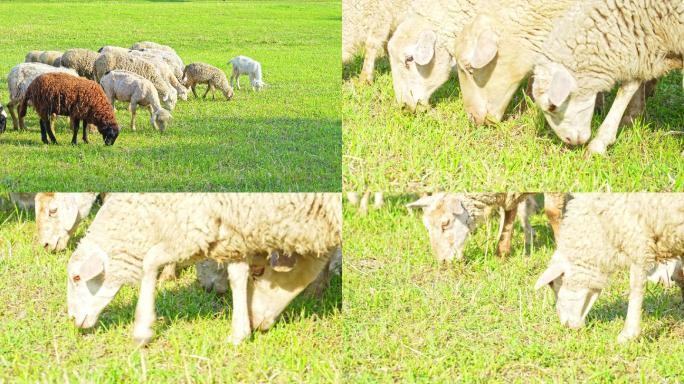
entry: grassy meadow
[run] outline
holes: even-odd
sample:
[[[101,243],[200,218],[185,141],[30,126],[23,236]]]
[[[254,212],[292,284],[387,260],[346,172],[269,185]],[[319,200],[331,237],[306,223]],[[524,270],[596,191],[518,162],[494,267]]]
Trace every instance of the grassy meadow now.
[[[519,90],[501,124],[476,128],[469,123],[462,101],[456,74],[432,96],[430,108],[416,115],[401,110],[396,104],[389,65],[386,58],[379,60],[375,83],[369,86],[357,79],[362,59],[358,56],[356,61],[344,67],[343,104],[343,182],[345,190],[382,190],[399,192],[432,190],[461,191],[518,191],[531,190],[554,191],[684,191],[684,162],[682,158],[684,128],[684,97],[681,73],[674,73],[660,82],[653,97],[648,100],[646,117],[634,125],[620,130],[615,144],[608,149],[607,155],[588,158],[586,146],[572,147],[565,145],[547,125],[541,110]],[[592,126],[594,135],[604,116],[596,113]],[[518,112],[522,103],[529,107],[522,113]]]
[[[496,218],[480,228],[467,242],[463,260],[448,267],[439,267],[431,251],[428,235],[420,220],[420,212],[411,213],[403,206],[415,197],[410,195],[386,196],[386,206],[363,217],[352,207],[346,206],[344,212],[345,244],[345,272],[343,276],[344,313],[344,363],[348,382],[522,382],[681,382],[684,377],[684,314],[679,289],[648,285],[642,322],[642,337],[624,346],[617,344],[616,339],[624,324],[629,286],[627,273],[619,273],[612,278],[608,289],[602,293],[589,314],[585,328],[575,331],[562,327],[555,311],[553,292],[546,287],[539,291],[532,289],[538,277],[545,268],[554,250],[552,233],[544,214],[534,215],[532,223],[536,233],[530,257],[523,254],[523,230],[516,222],[512,254],[506,261],[495,257],[498,222]]]
[[[100,134],[92,134],[90,145],[70,146],[71,134],[66,117],[58,119],[56,135],[59,145],[42,145],[37,116],[31,109],[27,115],[27,131],[14,131],[8,115],[8,129],[0,138],[1,164],[0,191],[93,191],[336,191],[341,189],[340,50],[341,2],[290,1],[159,2],[155,1],[83,2],[1,2],[0,8],[0,103],[5,104],[9,99],[6,77],[12,67],[22,61],[29,50],[64,50],[76,47],[98,50],[103,45],[129,46],[138,41],[149,40],[172,46],[186,63],[201,61],[217,66],[230,76],[228,60],[237,55],[246,55],[261,62],[267,89],[258,93],[252,91],[246,76],[241,79],[242,90],[236,90],[233,100],[229,102],[217,91],[216,99],[196,100],[190,92],[188,101],[179,101],[172,113],[174,121],[163,135],[152,128],[147,110],[138,110],[136,133],[130,130],[130,114],[125,103],[117,103],[117,118],[122,132],[113,147],[105,147]],[[199,85],[198,91],[200,98],[206,86]]]
[[[228,341],[232,308],[230,295],[222,296],[205,292],[195,280],[194,266],[184,270],[176,281],[160,283],[157,291],[155,337],[147,348],[135,348],[131,335],[138,288],[125,286],[103,312],[98,325],[91,331],[79,331],[66,316],[66,264],[76,243],[82,237],[89,222],[83,223],[66,251],[54,254],[48,253],[34,244],[35,226],[33,214],[20,210],[0,198],[0,383],[26,382],[151,383],[172,382],[221,383],[226,382],[323,383],[340,382],[342,375],[342,350],[341,278],[335,275],[322,301],[301,296],[293,301],[270,331],[256,334],[236,347]]]

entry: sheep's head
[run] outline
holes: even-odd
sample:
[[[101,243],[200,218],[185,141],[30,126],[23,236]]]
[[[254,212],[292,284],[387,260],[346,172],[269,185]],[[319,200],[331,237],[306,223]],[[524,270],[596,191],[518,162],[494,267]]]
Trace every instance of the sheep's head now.
[[[36,222],[38,238],[37,243],[49,251],[60,251],[65,249],[78,223],[79,212],[77,203],[67,195],[63,194],[58,196],[54,193],[38,193],[35,198],[35,203]]]
[[[7,114],[4,110],[2,105],[0,105],[0,133],[3,133],[5,130],[6,126]]]
[[[119,127],[115,124],[110,125],[98,126],[98,130],[102,136],[104,141],[105,145],[113,145],[117,138],[119,133]]]
[[[556,296],[556,309],[562,325],[575,329],[580,328],[584,325],[586,317],[599,295],[606,282],[606,277],[599,272],[578,266],[570,262],[557,251],[552,258],[550,265],[542,274],[536,282],[535,289],[548,285],[553,289]]]
[[[228,85],[222,90],[222,94],[223,92],[225,98],[229,101],[233,98],[234,92],[232,87]]]
[[[178,91],[177,89],[178,94],[178,98],[179,98],[184,101],[187,101],[188,97],[188,92],[187,88],[182,85],[181,84]]]
[[[161,132],[164,132],[172,120],[172,115],[166,110],[162,108],[152,114],[151,119],[151,124],[155,127]]]
[[[73,318],[77,327],[82,328],[89,328],[95,325],[101,312],[109,303],[120,289],[122,283],[108,276],[109,258],[106,252],[96,244],[83,240],[72,255],[67,266],[67,293],[68,315]]]
[[[549,62],[544,62],[535,66],[534,75],[533,94],[536,102],[541,108],[549,125],[564,142],[571,145],[585,144],[591,136],[591,122],[596,98],[596,94],[579,94],[577,83],[574,77],[563,65]]]
[[[414,112],[418,104],[428,104],[431,94],[448,80],[451,72],[452,57],[443,45],[439,43],[437,34],[432,30],[417,25],[410,19],[400,25],[389,42],[388,46],[395,96],[398,103],[407,107]]]
[[[444,194],[436,194],[436,195],[424,197],[407,205],[408,208],[423,208],[423,222],[428,232],[433,251],[436,255],[439,262],[447,263],[451,262],[454,258],[459,259],[463,258],[463,250],[465,242],[471,231],[472,221],[468,213],[460,200],[456,195]]]
[[[465,108],[471,121],[478,125],[501,120],[510,101],[522,80],[531,69],[533,64],[520,51],[520,47],[501,43],[505,36],[501,37],[496,33],[496,22],[486,15],[479,15],[463,29],[456,43],[456,59],[459,82]]]
[[[265,87],[266,87],[266,83],[259,79],[254,79],[252,82],[252,87],[259,91]]]

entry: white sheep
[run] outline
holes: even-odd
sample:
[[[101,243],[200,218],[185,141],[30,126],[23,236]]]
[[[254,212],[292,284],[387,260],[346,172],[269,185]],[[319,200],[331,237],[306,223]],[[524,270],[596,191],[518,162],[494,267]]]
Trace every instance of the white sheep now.
[[[152,49],[171,52],[175,54],[176,52],[173,48],[167,45],[159,44],[154,42],[146,41],[141,41],[143,42],[138,42],[132,45],[130,49],[135,50]]]
[[[175,75],[179,81],[181,80],[183,71],[185,66],[183,60],[176,53],[163,50],[145,48],[140,50],[142,52],[149,55],[153,55],[162,59],[171,67]]]
[[[157,69],[163,79],[167,81],[167,83],[177,91],[178,97],[182,100],[187,100],[187,88],[182,85],[176,76],[174,71],[169,63],[159,56],[145,51],[140,51],[132,50],[127,53],[134,57],[139,57],[144,59],[153,64]]]
[[[477,13],[479,0],[415,0],[406,18],[397,28],[387,46],[389,55],[396,101],[414,112],[418,104],[428,104],[430,96],[450,78],[455,59],[456,40],[464,25]]]
[[[425,196],[407,205],[407,208],[423,208],[423,222],[428,232],[433,250],[439,262],[450,263],[455,259],[459,260],[463,258],[463,249],[466,241],[470,234],[492,214],[502,208],[500,231],[497,254],[503,257],[510,254],[512,230],[519,204],[526,204],[526,200],[533,195],[529,193],[457,193],[451,194],[440,193],[429,196]],[[525,214],[522,218],[523,225],[525,230],[525,244],[527,249],[532,239],[529,217],[532,210],[525,209]]]
[[[135,122],[137,106],[149,107],[150,113],[150,121],[153,126],[161,132],[164,132],[172,118],[171,114],[161,106],[157,92],[152,82],[132,72],[119,70],[114,70],[109,72],[100,79],[100,84],[103,88],[105,93],[114,107],[114,100],[129,102],[129,110],[131,113],[131,130],[136,130]]]
[[[34,62],[41,63],[56,67],[59,67],[61,62],[61,57],[63,53],[59,51],[30,51],[25,58],[25,62],[29,63]]]
[[[648,272],[657,264],[682,257],[684,253],[684,195],[667,193],[597,194],[573,194],[573,198],[568,204],[566,214],[562,222],[557,247],[549,266],[538,279],[535,289],[550,284],[557,296],[556,308],[562,324],[572,328],[581,328],[588,313],[601,291],[608,284],[609,276],[617,270],[630,268],[630,287],[629,302],[625,324],[618,338],[621,343],[636,338],[640,332],[641,309]]]
[[[237,56],[228,61],[228,65],[232,65],[232,73],[230,79],[230,85],[233,86],[233,81],[235,80],[237,89],[240,89],[239,78],[242,75],[248,75],[252,88],[256,90],[260,90],[267,85],[262,80],[262,69],[260,63],[246,56]]]
[[[351,60],[356,52],[361,48],[365,48],[363,66],[360,76],[361,80],[371,83],[374,78],[374,69],[376,57],[381,53],[393,32],[402,21],[406,15],[412,0],[343,0],[342,5],[342,61],[346,63]]]
[[[64,67],[74,69],[79,75],[90,79],[94,79],[94,63],[99,54],[97,52],[86,49],[76,48],[65,51],[61,58],[61,66]]]
[[[621,85],[610,111],[599,129],[597,136],[589,145],[589,153],[602,154],[615,140],[619,123],[628,104],[642,82],[660,77],[673,69],[681,69],[684,50],[684,9],[679,2],[623,0],[601,0],[588,2],[577,2],[559,22],[549,35],[534,70],[533,95],[551,127],[564,142],[574,145],[586,143],[591,135],[591,122],[597,93],[610,90],[616,82]]]
[[[97,193],[37,193],[35,196],[35,211],[37,234],[37,243],[48,251],[60,251],[64,250],[77,227],[80,222],[87,217],[98,195]]]
[[[61,72],[70,74],[74,76],[78,76],[77,72],[69,68],[55,67],[47,64],[39,63],[21,63],[12,68],[7,78],[7,82],[9,91],[10,99],[7,105],[11,115],[14,129],[26,129],[24,119],[17,116],[16,108],[21,104],[28,88],[32,81],[37,77],[45,73]],[[55,119],[51,119],[51,129],[54,129],[54,125]]]
[[[138,343],[147,343],[153,335],[152,326],[155,319],[154,300],[158,269],[169,263],[186,263],[208,258],[227,263],[233,301],[232,342],[238,343],[250,334],[252,329],[268,330],[290,301],[318,275],[341,242],[341,226],[342,218],[340,194],[277,193],[229,194],[111,194],[69,260],[67,290],[68,312],[80,329],[95,326],[100,313],[125,283],[140,283],[140,293],[136,309],[133,336]],[[277,272],[273,267],[273,253],[293,262],[290,272]],[[263,273],[250,279],[250,265],[265,265]]]

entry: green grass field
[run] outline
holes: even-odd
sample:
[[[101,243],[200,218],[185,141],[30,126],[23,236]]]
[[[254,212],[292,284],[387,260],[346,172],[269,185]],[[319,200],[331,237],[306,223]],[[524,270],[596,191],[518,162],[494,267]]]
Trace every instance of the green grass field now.
[[[0,136],[1,165],[0,190],[13,191],[81,191],[92,190],[115,191],[339,191],[341,187],[341,138],[339,61],[341,2],[288,1],[172,2],[138,1],[111,2],[90,1],[86,2],[2,2],[0,8],[0,101],[4,104],[9,100],[6,77],[12,67],[22,61],[29,50],[64,50],[78,46],[95,50],[104,45],[129,46],[137,41],[150,40],[173,46],[186,64],[197,61],[207,62],[220,68],[230,76],[229,59],[241,53],[261,61],[268,89],[256,94],[248,86],[237,92],[232,102],[227,102],[219,92],[216,99],[179,101],[173,113],[174,122],[164,135],[152,129],[147,111],[138,113],[136,133],[130,130],[130,114],[123,103],[117,103],[117,118],[122,130],[114,147],[105,147],[99,134],[92,135],[91,144],[73,147],[67,119],[59,119],[56,137],[60,144],[46,146],[41,143],[37,115],[29,110],[26,132],[13,131],[8,117],[8,130]],[[240,84],[249,85],[245,75]]]
[[[629,288],[627,272],[614,276],[608,289],[602,293],[589,314],[586,328],[576,331],[562,327],[555,311],[553,294],[549,288],[534,292],[533,287],[540,273],[545,269],[554,249],[551,230],[544,215],[533,216],[533,224],[536,234],[531,256],[523,256],[523,232],[516,223],[512,256],[504,261],[494,256],[498,221],[494,219],[469,239],[464,254],[466,259],[449,267],[439,267],[431,251],[427,232],[422,225],[419,213],[410,214],[403,205],[413,200],[411,195],[387,196],[387,206],[361,218],[354,209],[347,206],[344,212],[345,244],[345,272],[343,277],[345,354],[344,363],[348,382],[644,382],[681,382],[684,377],[684,345],[680,342],[684,336],[683,308],[679,288],[665,289],[649,283],[645,300],[641,339],[624,346],[616,344],[616,338],[624,323]]]
[[[356,62],[344,68],[343,103],[343,182],[345,190],[361,190],[365,188],[400,192],[432,190],[463,191],[518,191],[531,190],[554,191],[680,191],[684,189],[684,162],[682,158],[684,126],[684,96],[681,73],[674,73],[659,83],[654,97],[648,100],[646,119],[619,131],[616,144],[609,148],[606,156],[587,159],[586,146],[574,148],[565,145],[546,124],[543,115],[532,101],[524,101],[520,90],[511,104],[505,121],[495,126],[473,128],[468,121],[455,75],[432,96],[430,110],[414,115],[400,110],[396,103],[387,59],[380,60],[376,82],[370,86],[358,81],[358,75],[361,59],[357,58]],[[518,105],[525,102],[531,106],[523,114],[518,113]],[[593,125],[594,133],[604,117],[596,114]]]
[[[17,209],[0,199],[0,382],[82,382],[95,383],[178,382],[219,383],[223,382],[328,383],[342,381],[342,307],[341,277],[334,277],[322,301],[301,297],[294,300],[269,332],[256,334],[235,348],[228,340],[232,308],[230,296],[222,297],[204,291],[195,280],[194,266],[185,270],[177,281],[160,283],[157,293],[156,307],[158,318],[155,328],[156,336],[147,348],[137,349],[131,338],[133,320],[138,294],[136,287],[124,287],[104,311],[97,326],[91,331],[80,331],[68,320],[66,312],[66,264],[77,240],[83,236],[88,223],[82,224],[68,250],[57,254],[50,254],[34,244],[35,226],[33,215]]]

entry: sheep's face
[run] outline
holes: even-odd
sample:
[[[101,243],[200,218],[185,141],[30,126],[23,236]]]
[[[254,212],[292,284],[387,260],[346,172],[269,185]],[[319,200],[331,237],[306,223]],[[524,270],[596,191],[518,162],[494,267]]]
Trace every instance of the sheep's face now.
[[[224,91],[222,91],[224,95],[225,98],[229,101],[233,98],[234,94],[233,88],[229,86],[228,86],[226,90]]]
[[[113,298],[121,287],[121,283],[108,279],[107,273],[109,257],[99,246],[83,242],[72,255],[67,266],[67,293],[68,315],[73,318],[77,327],[82,328],[89,328],[95,325],[101,312]]]
[[[500,43],[501,38],[494,32],[494,22],[487,16],[479,15],[462,31],[456,44],[456,59],[458,76],[464,104],[470,120],[477,125],[501,121],[508,105],[520,83],[532,66],[519,51],[521,47],[516,47]]]
[[[591,123],[597,94],[583,95],[576,94],[577,86],[575,79],[565,67],[559,64],[551,63],[542,63],[535,68],[534,75],[533,93],[535,100],[542,110],[548,123],[562,141],[571,145],[585,144],[591,136]]]
[[[6,125],[7,115],[3,108],[4,107],[0,105],[0,133],[2,133],[5,131]]]
[[[161,132],[164,132],[172,120],[171,114],[167,110],[161,109],[151,115],[151,124],[155,127]]]
[[[471,221],[470,217],[468,213],[457,196],[445,194],[447,195],[436,195],[422,198],[415,202],[408,204],[407,207],[412,208],[423,208],[423,222],[428,231],[432,248],[439,262],[448,263],[455,259],[462,259],[464,244],[471,231],[470,227]]]
[[[186,87],[181,86],[179,90],[178,91],[178,98],[179,98],[184,101],[187,101],[188,97],[188,92]]]
[[[38,238],[38,244],[49,251],[61,251],[65,249],[70,238],[78,222],[78,208],[76,202],[64,195],[57,196],[53,193],[38,193],[35,198],[36,204],[35,203],[36,222]]]
[[[112,126],[107,126],[99,127],[98,125],[98,130],[102,136],[104,141],[105,145],[113,145],[117,138],[119,133],[119,129],[118,125],[110,125]]]
[[[255,90],[259,91],[264,88],[266,84],[261,80],[260,80],[257,79],[253,80],[251,85]]]
[[[388,49],[396,101],[400,104],[415,112],[418,103],[428,105],[430,96],[449,79],[452,65],[452,57],[443,45],[439,43],[437,36],[432,30],[420,28],[408,21],[401,24],[388,43]]]

